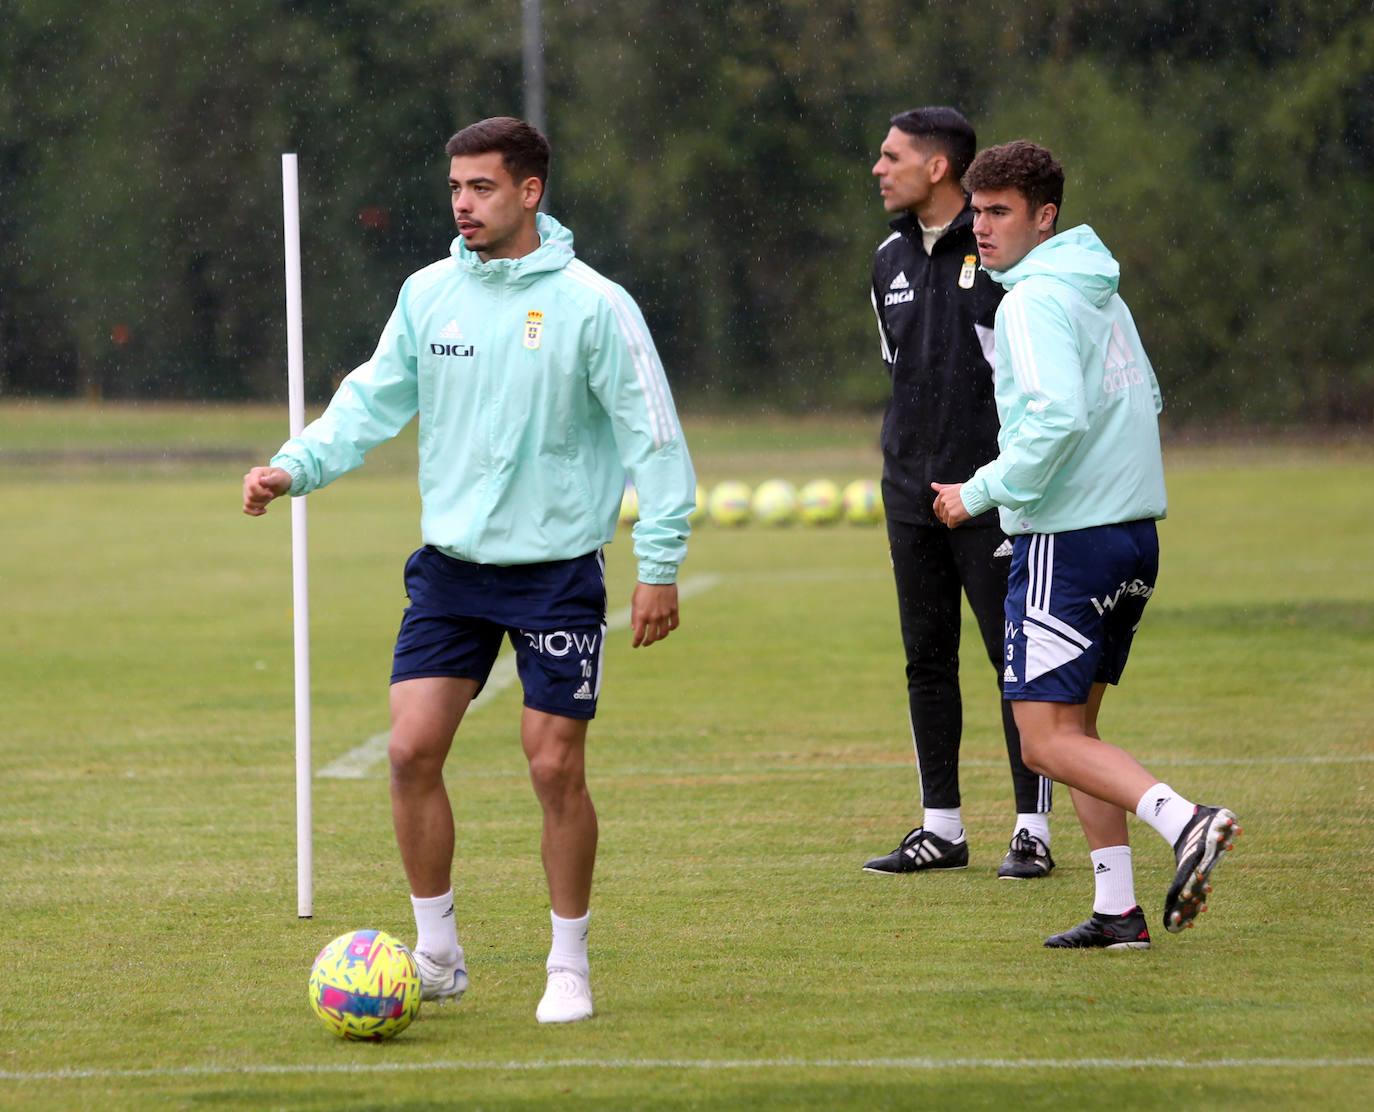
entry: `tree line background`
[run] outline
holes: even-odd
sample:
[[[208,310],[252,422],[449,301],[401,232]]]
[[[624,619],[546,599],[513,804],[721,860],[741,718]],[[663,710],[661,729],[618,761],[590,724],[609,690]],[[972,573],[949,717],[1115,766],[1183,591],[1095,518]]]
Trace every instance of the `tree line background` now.
[[[973,120],[983,145],[1025,136],[1052,147],[1068,175],[1061,227],[1091,222],[1122,262],[1123,288],[1163,383],[1173,423],[1374,421],[1374,218],[1374,16],[1365,0],[1176,3],[1172,0],[959,0],[702,0],[545,0],[548,131],[555,151],[548,209],[574,231],[580,256],[629,288],[645,309],[681,404],[833,407],[877,404],[886,394],[867,291],[872,250],[888,230],[869,169],[893,112],[921,104],[955,104]],[[494,114],[522,114],[519,4],[512,0],[3,0],[0,28],[0,395],[237,400],[285,396],[280,152],[300,152],[308,389],[318,399],[370,352],[404,276],[447,252],[452,235],[442,143],[461,125]]]

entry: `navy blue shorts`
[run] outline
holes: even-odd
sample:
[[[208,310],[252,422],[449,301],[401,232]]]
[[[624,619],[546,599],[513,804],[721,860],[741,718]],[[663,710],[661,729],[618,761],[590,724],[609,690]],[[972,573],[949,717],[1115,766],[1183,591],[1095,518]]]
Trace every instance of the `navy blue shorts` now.
[[[1158,568],[1158,539],[1154,521],[1146,520],[1051,534],[1028,534],[1014,537],[1005,611],[1003,698],[1012,701],[1085,703],[1094,683],[1118,684],[1147,601],[1154,592]]]
[[[603,557],[600,551],[572,559],[514,566],[481,565],[452,558],[427,545],[409,556],[404,575],[409,604],[403,615],[395,647],[391,683],[430,676],[472,679],[484,687],[505,636],[512,642],[526,707],[570,718],[594,718],[599,693],[606,626],[606,595]]]

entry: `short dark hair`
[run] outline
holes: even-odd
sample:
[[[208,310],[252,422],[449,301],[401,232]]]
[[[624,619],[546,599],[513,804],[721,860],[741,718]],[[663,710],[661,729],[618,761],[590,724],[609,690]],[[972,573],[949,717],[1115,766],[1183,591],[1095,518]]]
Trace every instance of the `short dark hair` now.
[[[1054,204],[1057,209],[1062,207],[1064,176],[1062,167],[1049,150],[1026,140],[1016,140],[1002,145],[990,147],[980,152],[962,179],[964,188],[971,193],[978,190],[1015,189],[1025,197],[1034,211],[1047,204]]]
[[[445,145],[445,152],[450,157],[500,152],[506,169],[517,183],[533,177],[547,184],[551,155],[550,145],[543,134],[525,121],[511,117],[492,117],[467,126],[452,136]]]
[[[936,146],[949,159],[952,181],[959,182],[972,161],[977,148],[976,134],[968,120],[955,108],[938,106],[912,109],[891,117],[890,124],[915,138]]]

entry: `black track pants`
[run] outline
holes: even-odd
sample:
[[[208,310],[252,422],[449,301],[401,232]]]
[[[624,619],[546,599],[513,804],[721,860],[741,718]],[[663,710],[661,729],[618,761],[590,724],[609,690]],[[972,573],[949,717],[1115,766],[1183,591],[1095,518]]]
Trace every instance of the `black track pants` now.
[[[1002,557],[993,555],[1006,540],[998,527],[948,528],[942,526],[914,525],[888,520],[888,532],[897,590],[901,630],[906,654],[906,669],[911,723],[925,807],[950,808],[961,806],[958,760],[962,728],[962,707],[958,675],[962,592],[967,594],[993,668],[997,695],[989,684],[988,698],[999,697],[1003,655],[1004,607],[1011,546]],[[1051,804],[1051,782],[1025,768],[1010,703],[1000,703],[1018,813],[1049,812]]]

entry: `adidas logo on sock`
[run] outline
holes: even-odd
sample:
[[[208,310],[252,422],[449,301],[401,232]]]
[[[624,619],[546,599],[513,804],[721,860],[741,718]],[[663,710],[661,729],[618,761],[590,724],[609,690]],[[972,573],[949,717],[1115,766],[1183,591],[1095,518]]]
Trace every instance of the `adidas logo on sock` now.
[[[1099,875],[1111,871],[1110,868],[1103,863],[1099,863],[1095,870],[1095,875]]]
[[[451,918],[454,914],[454,907],[451,903],[446,911],[442,914],[441,918]]]
[[[1154,804],[1154,813],[1155,817],[1158,817],[1162,809],[1167,803],[1169,801],[1169,797],[1158,797]]]

